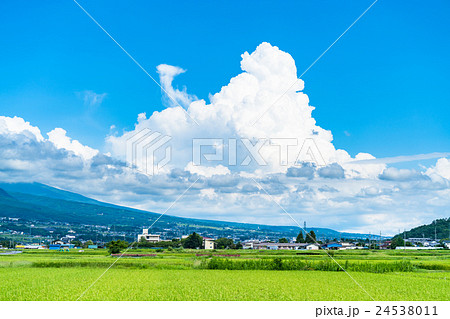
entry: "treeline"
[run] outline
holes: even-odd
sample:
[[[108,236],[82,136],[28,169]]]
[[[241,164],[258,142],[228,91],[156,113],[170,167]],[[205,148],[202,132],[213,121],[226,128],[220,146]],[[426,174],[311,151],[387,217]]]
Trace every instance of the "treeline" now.
[[[422,237],[434,239],[435,237],[435,229],[436,231],[436,235],[437,239],[449,239],[450,233],[449,235],[450,225],[450,218],[445,218],[441,219],[434,220],[431,224],[419,226],[408,231],[403,232],[393,237],[408,238],[422,238]]]

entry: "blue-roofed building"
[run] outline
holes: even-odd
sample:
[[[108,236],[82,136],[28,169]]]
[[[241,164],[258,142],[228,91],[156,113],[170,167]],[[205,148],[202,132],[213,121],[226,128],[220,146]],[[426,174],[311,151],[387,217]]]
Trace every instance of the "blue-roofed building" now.
[[[322,249],[326,249],[337,250],[341,248],[342,248],[342,244],[336,243],[328,243],[323,245],[322,244]]]

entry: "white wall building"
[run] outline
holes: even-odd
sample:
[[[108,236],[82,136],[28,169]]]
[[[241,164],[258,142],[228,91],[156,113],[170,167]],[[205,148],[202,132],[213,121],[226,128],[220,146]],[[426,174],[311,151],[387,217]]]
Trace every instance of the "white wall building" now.
[[[211,250],[215,248],[215,241],[213,239],[204,237],[203,240],[203,245],[204,249],[209,249]]]
[[[138,235],[138,242],[142,241],[140,240],[142,239],[148,242],[152,243],[161,242],[160,235],[154,234],[150,234],[148,233],[148,229],[143,229],[143,233]]]

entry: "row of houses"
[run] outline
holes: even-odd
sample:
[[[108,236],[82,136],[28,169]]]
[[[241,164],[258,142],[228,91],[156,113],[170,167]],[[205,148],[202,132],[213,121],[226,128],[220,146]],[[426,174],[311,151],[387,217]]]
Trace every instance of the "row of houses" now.
[[[353,243],[341,242],[332,242],[320,245],[316,243],[283,243],[265,242],[261,242],[257,240],[250,240],[242,243],[243,245],[243,249],[270,250],[317,250],[321,249],[334,250],[359,249],[363,249],[367,247],[364,247],[357,246]],[[143,229],[143,233],[138,235],[138,242],[143,241],[143,240],[150,243],[155,243],[162,242],[161,235],[157,234],[150,234],[147,229]],[[215,240],[207,237],[203,237],[203,245],[204,249],[215,249]],[[180,237],[183,239],[188,237],[188,235]]]
[[[269,250],[317,250],[321,249],[334,250],[357,249],[361,249],[364,247],[359,247],[352,243],[344,243],[346,242],[338,243],[328,243],[321,245],[314,243],[282,243],[264,242],[252,241],[248,241],[243,244],[243,248],[246,249]]]

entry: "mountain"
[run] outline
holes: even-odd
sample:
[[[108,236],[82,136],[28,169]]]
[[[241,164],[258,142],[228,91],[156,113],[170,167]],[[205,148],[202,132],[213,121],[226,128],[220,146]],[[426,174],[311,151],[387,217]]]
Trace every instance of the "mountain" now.
[[[422,237],[428,238],[435,239],[435,234],[437,239],[442,239],[450,237],[450,218],[440,219],[434,220],[431,224],[418,226],[408,231],[399,234],[394,237],[409,238],[424,238]]]
[[[72,225],[115,226],[124,226],[130,234],[139,232],[143,227],[151,225],[161,214],[129,208],[101,202],[78,194],[37,183],[0,183],[0,217],[14,217],[26,221],[45,224],[52,223],[59,223]],[[277,226],[229,222],[188,218],[165,215],[152,227],[154,232],[164,232],[169,236],[177,236],[194,231],[215,236],[231,236],[257,238],[269,238],[296,237],[299,231],[298,227],[290,226]],[[342,233],[331,229],[313,227],[306,230],[313,230],[319,238],[366,238],[370,235],[364,234]]]
[[[5,183],[0,182],[0,188],[9,193],[16,192],[33,195],[56,199],[59,199],[84,203],[99,204],[106,204],[87,197],[83,196],[79,194],[67,191],[52,187],[39,183]]]
[[[0,197],[11,198],[12,198],[4,189],[0,188]]]

